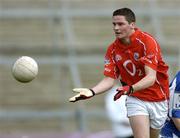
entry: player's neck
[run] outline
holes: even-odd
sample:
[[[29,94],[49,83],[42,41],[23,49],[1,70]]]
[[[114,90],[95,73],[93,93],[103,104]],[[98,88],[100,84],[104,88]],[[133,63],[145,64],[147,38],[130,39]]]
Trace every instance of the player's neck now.
[[[136,31],[134,29],[129,33],[128,37],[127,37],[120,39],[121,43],[123,43],[123,44],[128,46],[129,45],[131,44],[131,38],[132,34]]]
[[[124,43],[123,44],[128,46],[131,42],[130,38],[124,38],[119,40],[122,42],[120,43]]]

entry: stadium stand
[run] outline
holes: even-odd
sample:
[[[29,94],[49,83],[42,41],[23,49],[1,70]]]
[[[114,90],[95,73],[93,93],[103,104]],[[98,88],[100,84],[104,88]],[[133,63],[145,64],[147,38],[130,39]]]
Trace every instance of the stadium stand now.
[[[180,52],[179,44],[180,28],[178,27],[180,20],[179,0],[120,0],[56,0],[0,0],[0,62],[1,66],[0,71],[0,133],[19,132],[55,131],[64,133],[68,132],[83,131],[94,132],[110,130],[110,125],[105,114],[104,103],[104,95],[98,96],[91,100],[74,104],[69,103],[68,98],[72,95],[71,88],[81,86],[90,87],[102,78],[103,64],[103,58],[106,48],[114,38],[112,30],[111,21],[112,11],[117,8],[124,7],[131,7],[137,14],[137,25],[145,31],[149,32],[156,36],[163,50],[164,56],[170,67],[169,75],[173,77],[180,64],[179,50]],[[39,73],[37,78],[29,84],[21,84],[13,79],[11,73],[11,67],[16,58],[23,55],[33,56],[39,64]]]

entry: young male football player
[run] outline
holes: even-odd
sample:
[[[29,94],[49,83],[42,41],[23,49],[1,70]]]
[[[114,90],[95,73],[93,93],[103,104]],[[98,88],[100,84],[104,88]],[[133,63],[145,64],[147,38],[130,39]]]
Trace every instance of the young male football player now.
[[[167,103],[167,99],[169,99],[169,84],[167,72],[168,71],[168,67],[162,59],[160,47],[156,40],[149,34],[140,30],[140,29],[135,26],[135,22],[136,20],[134,12],[128,8],[122,8],[114,11],[112,18],[113,29],[116,37],[115,41],[110,44],[107,50],[105,57],[105,64],[104,73],[105,77],[95,86],[90,89],[86,88],[81,88],[73,89],[73,91],[79,93],[73,97],[68,100],[71,102],[75,102],[79,100],[87,99],[93,97],[94,95],[102,93],[110,89],[113,85],[116,79],[120,78],[123,83],[124,81],[126,85],[118,88],[116,93],[114,97],[114,101],[118,100],[122,95],[128,95],[126,100],[127,112],[133,132],[134,138],[158,138],[160,130],[164,123],[167,117],[168,107]]]

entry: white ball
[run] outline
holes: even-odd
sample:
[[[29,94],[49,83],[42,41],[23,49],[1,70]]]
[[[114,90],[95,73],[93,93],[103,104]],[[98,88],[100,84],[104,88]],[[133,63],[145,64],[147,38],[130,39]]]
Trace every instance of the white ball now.
[[[26,83],[31,81],[37,76],[38,72],[38,65],[36,61],[32,58],[27,56],[23,56],[19,58],[19,60],[18,58],[14,64],[12,69],[12,73],[15,79],[19,81],[19,82]]]

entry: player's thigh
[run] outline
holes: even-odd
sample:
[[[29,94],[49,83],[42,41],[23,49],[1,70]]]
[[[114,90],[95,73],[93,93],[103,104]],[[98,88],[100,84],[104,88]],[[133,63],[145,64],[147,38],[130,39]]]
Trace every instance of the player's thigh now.
[[[168,103],[167,101],[163,101],[161,102],[157,102],[147,103],[147,106],[150,112],[150,118],[151,122],[150,127],[156,130],[157,128],[157,130],[162,128],[164,124],[166,119],[167,119],[168,109]]]
[[[149,138],[150,136],[150,132],[149,130],[150,126],[149,117],[149,113],[147,109],[147,107],[144,101],[138,99],[134,97],[128,96],[126,102],[127,111],[127,115],[128,115],[133,132],[135,138]]]
[[[150,138],[159,138],[160,129],[158,129],[150,128]]]
[[[148,135],[150,134],[149,129],[150,128],[149,121],[149,116],[145,115],[136,115],[134,116],[130,116],[129,118],[130,122],[133,132],[134,138],[147,138],[151,137]]]

